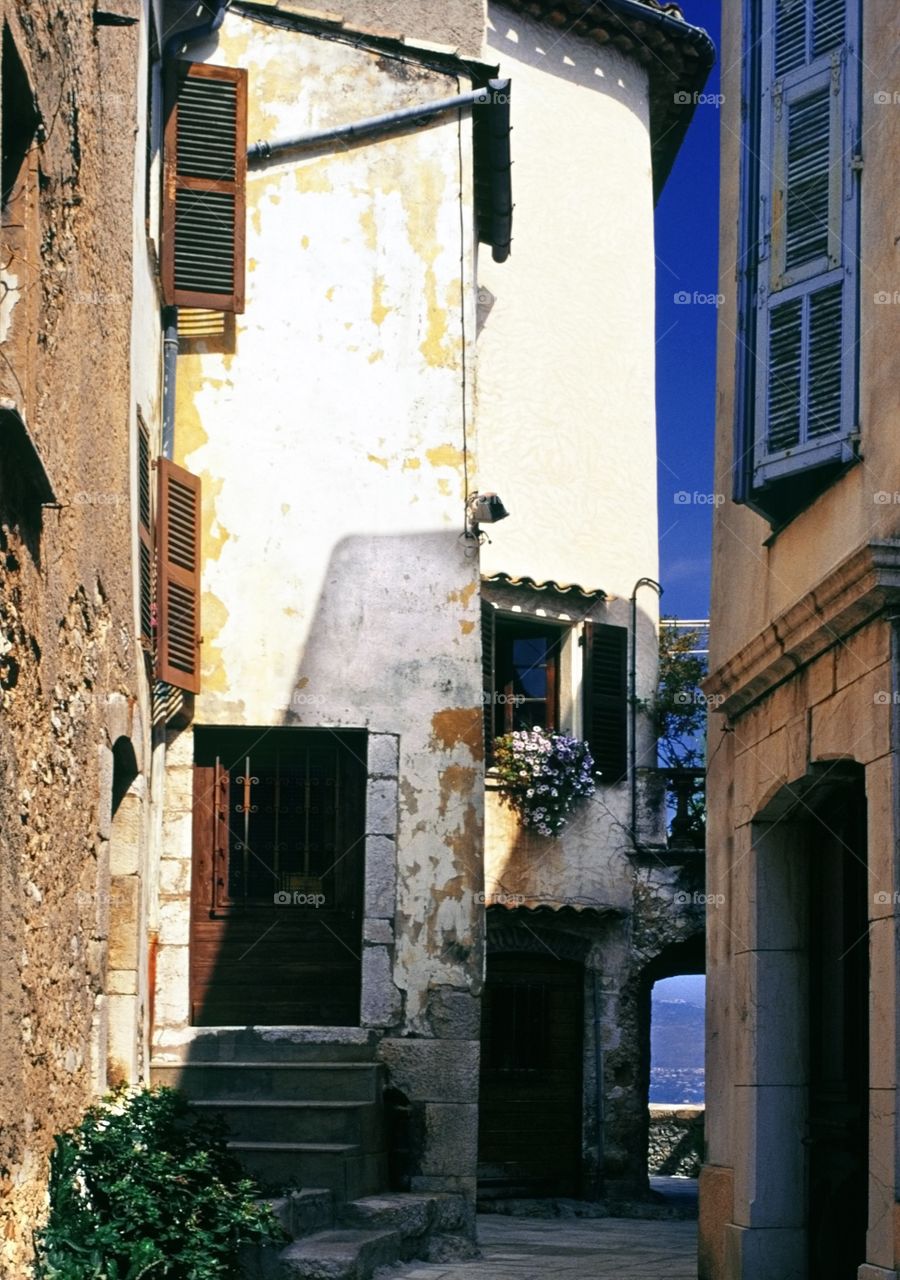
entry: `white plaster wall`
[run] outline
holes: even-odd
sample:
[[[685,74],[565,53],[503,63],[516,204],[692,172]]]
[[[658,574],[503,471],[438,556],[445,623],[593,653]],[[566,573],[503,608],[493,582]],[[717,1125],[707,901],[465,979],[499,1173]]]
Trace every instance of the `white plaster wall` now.
[[[179,358],[176,458],[202,477],[203,493],[202,691],[196,701],[196,723],[367,727],[400,736],[399,929],[397,983],[406,990],[408,1026],[419,1025],[430,981],[466,983],[480,968],[473,895],[480,886],[481,740],[477,557],[462,539],[467,442],[471,446],[471,406],[464,403],[463,369],[475,331],[474,308],[470,122],[451,117],[411,133],[282,160],[251,171],[248,186],[246,313],[238,318],[232,351],[201,343]],[[249,139],[283,136],[457,93],[457,78],[230,14],[207,60],[249,69]]]
[[[513,241],[510,261],[498,267],[485,250],[479,258],[479,289],[490,308],[478,341],[479,486],[499,491],[511,515],[493,530],[483,556],[485,570],[574,583],[628,597],[638,576],[657,576],[653,203],[646,70],[618,51],[544,27],[500,5],[491,4],[486,55],[512,80]]]

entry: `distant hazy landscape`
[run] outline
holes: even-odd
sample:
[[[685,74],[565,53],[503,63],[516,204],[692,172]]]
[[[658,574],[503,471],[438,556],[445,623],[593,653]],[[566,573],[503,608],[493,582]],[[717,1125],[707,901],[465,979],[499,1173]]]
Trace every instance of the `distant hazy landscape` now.
[[[696,977],[663,980],[654,986],[652,1000],[650,1102],[675,1104],[682,1103],[703,1103],[704,1096],[704,979]]]

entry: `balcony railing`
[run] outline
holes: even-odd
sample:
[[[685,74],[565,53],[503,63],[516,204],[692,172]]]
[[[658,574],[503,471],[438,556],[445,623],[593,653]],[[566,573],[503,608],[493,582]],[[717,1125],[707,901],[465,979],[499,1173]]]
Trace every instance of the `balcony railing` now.
[[[677,767],[665,768],[660,771],[665,780],[667,805],[669,817],[668,834],[669,848],[701,851],[705,846],[706,822],[705,798],[706,794],[706,772],[704,768]]]

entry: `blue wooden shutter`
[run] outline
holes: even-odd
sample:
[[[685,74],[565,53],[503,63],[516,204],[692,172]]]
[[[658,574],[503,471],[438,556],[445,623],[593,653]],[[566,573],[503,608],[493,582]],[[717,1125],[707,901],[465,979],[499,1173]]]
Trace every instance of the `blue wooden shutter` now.
[[[859,59],[859,0],[765,0],[763,16],[760,141],[760,171],[754,436],[752,486],[758,488],[813,466],[853,459],[857,433],[858,235]]]

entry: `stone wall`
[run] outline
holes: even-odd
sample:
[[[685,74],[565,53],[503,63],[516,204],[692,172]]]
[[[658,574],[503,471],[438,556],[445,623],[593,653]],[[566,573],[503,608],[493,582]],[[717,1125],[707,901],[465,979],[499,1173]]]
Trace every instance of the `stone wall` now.
[[[651,1104],[649,1110],[648,1171],[651,1175],[678,1176],[692,1178],[698,1177],[703,1159],[704,1137],[704,1108],[700,1106],[687,1106]]]
[[[139,656],[134,643],[130,502],[131,411],[129,357],[137,71],[141,27],[97,27],[90,6],[43,2],[24,7],[7,1],[0,6],[41,119],[22,170],[24,223],[4,225],[2,333],[4,356],[0,387],[4,418],[0,447],[0,949],[0,1271],[9,1276],[25,1274],[32,1230],[44,1206],[47,1159],[55,1132],[75,1122],[106,1075],[106,960],[109,911],[109,844],[117,760],[141,760],[144,732],[138,707]],[[57,504],[45,508],[23,474],[27,458],[50,477]],[[8,424],[26,424],[35,448],[12,457]],[[13,61],[4,57],[3,75],[12,76]],[[27,94],[12,109],[24,112]]]

